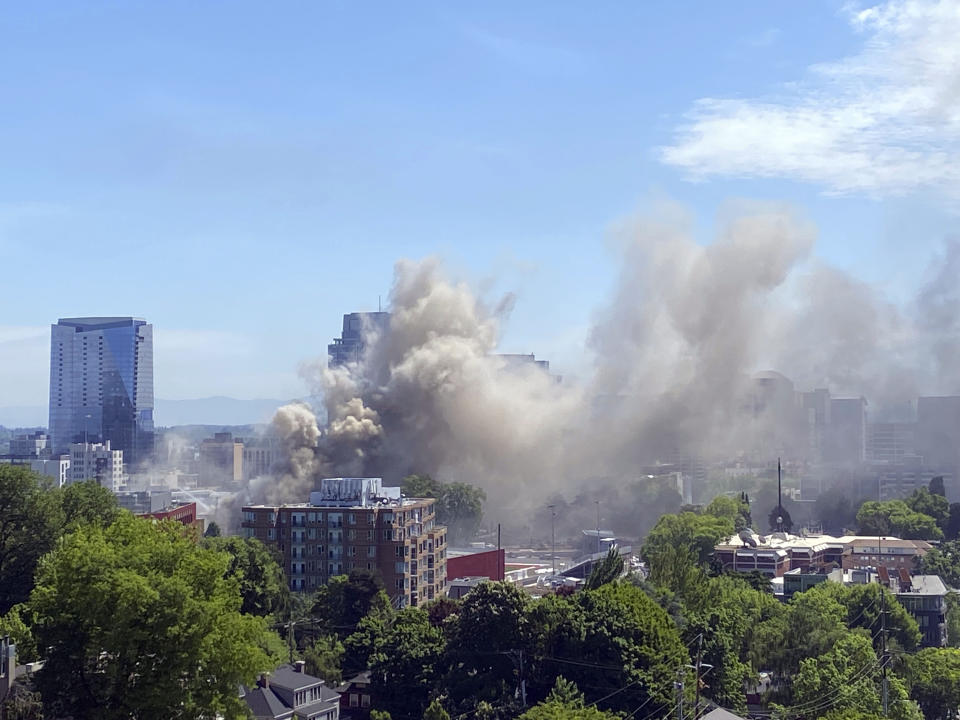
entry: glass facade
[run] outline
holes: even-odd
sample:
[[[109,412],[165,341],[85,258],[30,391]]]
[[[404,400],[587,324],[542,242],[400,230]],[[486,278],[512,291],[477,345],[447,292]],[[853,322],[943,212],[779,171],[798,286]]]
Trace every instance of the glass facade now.
[[[129,317],[62,318],[51,329],[50,400],[49,430],[54,453],[65,451],[73,442],[111,442],[112,447],[123,451],[124,464],[131,468],[148,459],[153,453],[153,361],[152,326],[142,319]]]

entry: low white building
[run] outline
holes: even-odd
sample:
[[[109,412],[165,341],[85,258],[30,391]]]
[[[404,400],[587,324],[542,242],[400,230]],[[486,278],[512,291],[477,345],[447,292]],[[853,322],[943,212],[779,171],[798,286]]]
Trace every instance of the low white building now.
[[[123,483],[123,451],[112,449],[109,440],[104,443],[75,443],[70,445],[70,483],[74,483],[92,479],[97,480],[100,485],[114,492],[118,492]]]
[[[59,457],[46,459],[37,459],[30,462],[31,471],[52,478],[58,487],[62,487],[70,481],[70,472],[71,462],[70,455],[60,455]]]

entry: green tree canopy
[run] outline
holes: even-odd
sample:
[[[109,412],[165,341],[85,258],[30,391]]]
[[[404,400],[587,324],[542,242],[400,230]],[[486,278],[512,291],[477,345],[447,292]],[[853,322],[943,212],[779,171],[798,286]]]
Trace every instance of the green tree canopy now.
[[[335,635],[321,635],[304,651],[303,658],[306,663],[306,670],[308,674],[322,678],[329,687],[336,687],[342,680],[341,662],[344,652],[344,647]]]
[[[265,620],[240,614],[241,600],[238,582],[228,574],[230,556],[197,546],[177,523],[146,521],[124,514],[111,527],[81,526],[41,561],[30,603],[38,619],[34,629],[39,646],[46,648],[45,665],[36,678],[44,700],[54,714],[100,719],[181,717],[214,718],[217,713],[239,717],[245,710],[236,690],[240,683],[250,683],[258,672],[273,667],[280,658],[269,658],[261,648],[268,644]]]
[[[203,536],[207,538],[219,537],[223,534],[220,527],[215,521],[211,521],[207,526]]]
[[[64,529],[68,531],[82,524],[97,524],[103,527],[110,525],[122,511],[118,505],[116,495],[108,489],[102,486],[96,480],[89,480],[70,484],[57,491],[63,514]]]
[[[722,496],[715,497],[704,509],[704,514],[730,520],[734,525],[735,530],[739,531],[750,527],[752,523],[750,505],[745,493],[741,493],[737,498]]]
[[[444,639],[442,631],[432,625],[426,612],[419,608],[407,608],[397,613],[370,659],[371,689],[377,698],[378,705],[398,717],[420,716],[428,707],[431,696],[439,684],[443,668]]]
[[[960,541],[953,540],[942,543],[939,547],[932,548],[920,559],[920,567],[923,573],[939,575],[946,584],[953,588],[960,588]]]
[[[256,616],[279,615],[288,603],[289,591],[286,579],[275,552],[255,538],[232,537],[208,537],[203,540],[203,546],[209,549],[226,553],[230,559],[227,572],[230,577],[235,578],[239,585],[242,599],[241,612]]]
[[[405,477],[401,485],[402,493],[409,497],[429,497],[436,498],[437,523],[447,526],[451,543],[456,544],[468,542],[474,538],[481,522],[483,502],[487,499],[484,491],[466,483],[442,483],[425,474],[416,474]]]
[[[866,535],[891,535],[905,539],[939,540],[943,538],[943,533],[933,517],[913,510],[902,500],[881,501],[869,501],[862,504],[856,518],[860,533]]]
[[[893,593],[876,583],[850,585],[834,582],[823,582],[805,592],[827,596],[839,602],[846,610],[845,624],[851,628],[863,628],[871,637],[875,637],[874,645],[877,652],[881,648],[882,608],[886,607],[886,626],[888,637],[899,645],[903,650],[911,651],[917,648],[923,636],[916,621],[904,608]]]
[[[652,565],[656,558],[668,548],[691,547],[696,553],[697,562],[703,566],[707,565],[717,543],[732,536],[735,530],[735,521],[728,517],[720,517],[710,514],[699,514],[691,512],[684,513],[663,515],[646,537],[641,553],[645,561]]]
[[[535,670],[538,676],[551,684],[560,673],[588,693],[587,700],[597,701],[599,708],[633,708],[648,700],[658,705],[671,702],[677,669],[690,660],[676,628],[665,611],[639,588],[629,583],[615,583],[579,593],[571,600],[559,599],[551,601],[555,607],[546,614],[551,623],[535,631],[541,635],[536,644],[552,653],[543,657]],[[571,603],[575,609],[564,611],[564,603]]]
[[[600,562],[596,563],[585,583],[584,587],[587,589],[595,589],[604,584],[616,581],[622,575],[624,568],[624,560],[617,547],[611,547],[606,555]]]
[[[919,704],[926,720],[944,720],[955,718],[960,706],[960,650],[953,648],[926,648],[913,655],[906,658],[906,679],[911,698]]]
[[[933,518],[940,529],[945,529],[950,514],[949,503],[943,495],[932,492],[926,488],[922,487],[915,490],[905,501],[909,508],[915,512],[923,514]]]
[[[17,659],[19,663],[31,663],[40,659],[36,643],[31,628],[33,621],[29,607],[21,604],[13,607],[6,615],[0,616],[0,637],[7,635],[16,646]]]
[[[35,571],[40,558],[53,548],[64,525],[64,518],[59,496],[51,490],[49,482],[22,466],[0,465],[0,614],[6,613],[15,605],[26,601],[33,587]]]
[[[356,629],[361,619],[371,613],[389,615],[391,608],[390,600],[385,591],[383,582],[379,572],[362,569],[354,569],[347,575],[336,576],[330,579],[327,584],[318,589],[312,611],[313,616],[322,621],[328,629],[339,633],[344,637]]]
[[[423,720],[450,720],[450,716],[444,708],[439,698],[434,698],[423,713]]]

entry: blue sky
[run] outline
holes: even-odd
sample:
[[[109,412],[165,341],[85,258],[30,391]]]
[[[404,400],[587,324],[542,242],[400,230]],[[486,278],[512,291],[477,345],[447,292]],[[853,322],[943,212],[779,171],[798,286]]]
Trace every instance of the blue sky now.
[[[901,297],[917,284],[931,253],[956,229],[957,88],[940,82],[958,75],[935,66],[929,77],[900,70],[928,66],[927,48],[944,50],[936,60],[956,70],[957,5],[906,0],[874,7],[839,2],[767,3],[727,2],[557,3],[137,2],[2,4],[0,19],[0,406],[46,404],[49,324],[62,316],[134,313],[156,326],[156,394],[160,397],[293,397],[304,393],[297,364],[323,354],[344,312],[377,308],[377,295],[387,296],[395,259],[439,254],[456,274],[491,295],[515,290],[519,300],[501,343],[502,350],[546,356],[562,372],[582,368],[584,338],[593,313],[606,300],[618,270],[609,243],[610,227],[652,200],[667,197],[690,209],[701,241],[709,243],[716,215],[741,198],[789,202],[819,227],[818,255]]]

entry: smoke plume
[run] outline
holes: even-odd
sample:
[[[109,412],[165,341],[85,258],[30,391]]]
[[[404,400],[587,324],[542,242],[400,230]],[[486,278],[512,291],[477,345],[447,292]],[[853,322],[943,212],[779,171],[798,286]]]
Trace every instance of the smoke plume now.
[[[366,352],[359,362],[331,370],[318,361],[309,374],[312,390],[323,397],[328,423],[322,430],[308,407],[294,404],[277,411],[272,430],[283,444],[285,460],[272,478],[259,480],[247,490],[250,500],[302,501],[323,475],[374,475],[394,482],[413,471],[478,485],[488,493],[488,514],[523,525],[521,518],[553,497],[573,498],[590,488],[638,482],[647,466],[691,456],[707,461],[749,453],[762,420],[745,407],[753,372],[772,366],[793,378],[798,389],[829,388],[832,392],[869,396],[880,412],[922,393],[958,391],[957,358],[959,245],[950,242],[911,307],[895,307],[876,290],[811,256],[816,229],[784,208],[764,208],[729,219],[710,245],[698,245],[683,217],[641,218],[619,237],[620,275],[608,303],[597,311],[585,350],[593,363],[590,375],[578,382],[560,382],[535,365],[510,363],[495,354],[502,323],[508,319],[513,296],[486,301],[465,284],[451,279],[437,259],[397,262],[389,300],[390,332],[368,335]]]

